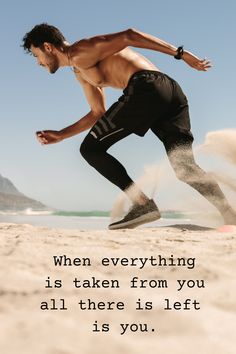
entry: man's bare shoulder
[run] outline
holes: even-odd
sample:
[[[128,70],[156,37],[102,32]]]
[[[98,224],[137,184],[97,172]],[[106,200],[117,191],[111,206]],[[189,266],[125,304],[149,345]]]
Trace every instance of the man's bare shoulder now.
[[[88,50],[90,53],[95,43],[94,38],[85,38],[77,41],[72,44],[69,49],[68,53],[70,58],[70,62],[72,66],[77,67],[85,67],[88,65],[86,65],[88,61]]]
[[[69,52],[70,57],[73,61],[73,58],[77,56],[83,51],[86,44],[88,45],[90,41],[89,39],[85,38],[77,41],[70,45]]]
[[[127,37],[128,31],[118,32],[109,34],[99,35],[92,37],[88,38],[84,38],[72,44],[69,50],[69,54],[73,65],[79,67],[86,69],[91,67],[95,65],[102,60],[114,54],[119,52],[128,46]]]
[[[88,38],[83,38],[75,42],[71,45],[69,50],[71,58],[73,58],[84,53],[87,50],[91,48],[93,48],[100,43],[100,42],[105,40],[109,34],[107,35],[99,35]]]
[[[115,40],[122,40],[126,38],[126,35],[129,30],[125,30],[127,31],[124,31],[113,33],[101,34],[87,38],[83,38],[75,42],[71,45],[71,50],[73,55],[73,52],[75,55],[81,51],[81,50],[86,49],[89,47],[95,46],[103,43],[104,42],[110,42],[110,43]]]

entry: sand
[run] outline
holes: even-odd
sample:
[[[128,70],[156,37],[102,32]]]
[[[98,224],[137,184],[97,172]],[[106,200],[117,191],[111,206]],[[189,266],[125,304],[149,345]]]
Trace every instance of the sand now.
[[[236,231],[224,233],[211,229],[190,225],[180,225],[156,228],[141,227],[134,230],[108,231],[92,231],[51,229],[27,225],[7,224],[1,223],[0,229],[0,354],[101,354],[132,353],[211,354],[235,354],[236,338],[235,334],[236,322]],[[194,267],[186,266],[159,266],[148,263],[142,268],[140,262],[135,265],[104,266],[101,262],[102,258],[116,259],[127,258],[127,263],[133,258],[148,259],[160,256],[175,259],[184,257],[185,261],[195,259]],[[94,278],[108,281],[119,280],[119,288],[104,287],[109,283],[104,283],[102,288],[75,288],[72,280],[76,278],[81,280]],[[54,255],[66,255],[72,259],[90,258],[91,266],[85,265],[55,267],[53,260]],[[102,310],[82,310],[78,304],[80,300],[86,302],[88,298],[100,306],[107,305],[108,301],[125,305],[124,309]],[[133,277],[150,280],[153,287],[139,288],[130,288],[130,281]],[[199,288],[183,286],[182,290],[178,291],[177,280],[197,280],[206,287]],[[47,304],[50,309],[53,303],[55,308],[63,307],[62,300],[67,310],[42,310],[41,306]],[[158,280],[168,280],[168,288],[154,287]],[[121,324],[134,324],[122,335]],[[57,281],[57,286],[61,280],[62,288],[48,288],[50,278],[50,285]],[[143,309],[145,301],[147,308],[152,303],[152,309],[136,310],[137,302]],[[165,299],[168,299],[173,309],[165,310]],[[183,310],[186,298],[189,307],[191,301],[191,310]],[[95,332],[95,320],[100,331]],[[136,328],[147,330],[142,332]]]

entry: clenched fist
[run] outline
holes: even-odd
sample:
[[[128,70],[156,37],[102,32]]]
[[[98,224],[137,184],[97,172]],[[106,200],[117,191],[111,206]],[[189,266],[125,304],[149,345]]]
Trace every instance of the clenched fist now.
[[[45,131],[40,131],[36,132],[36,134],[37,140],[42,144],[40,145],[45,145],[50,144],[57,143],[63,140],[63,138],[60,132],[59,131],[51,130],[43,130]]]

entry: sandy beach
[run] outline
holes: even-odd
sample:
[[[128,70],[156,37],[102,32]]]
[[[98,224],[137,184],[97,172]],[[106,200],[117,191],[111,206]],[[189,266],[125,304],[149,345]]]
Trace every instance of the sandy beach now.
[[[104,230],[95,231],[52,229],[24,224],[20,225],[1,223],[0,228],[0,330],[0,354],[84,354],[119,353],[140,354],[149,353],[198,354],[230,354],[235,352],[236,304],[235,298],[236,290],[236,257],[236,232],[222,233],[216,230],[192,225],[180,225],[156,228],[140,228],[133,230],[110,231]]]

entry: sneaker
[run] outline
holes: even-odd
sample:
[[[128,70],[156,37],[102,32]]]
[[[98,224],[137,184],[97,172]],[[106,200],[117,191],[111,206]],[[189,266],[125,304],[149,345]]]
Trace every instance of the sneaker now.
[[[161,217],[160,213],[153,199],[150,199],[147,203],[143,205],[135,204],[133,205],[125,217],[121,220],[117,222],[110,224],[108,228],[111,230],[127,228],[134,228],[142,224],[150,222],[157,220]]]

